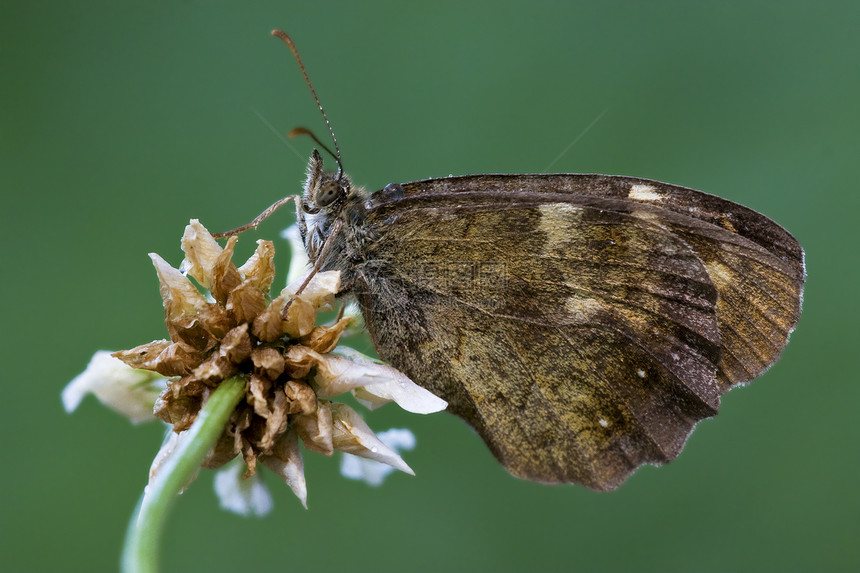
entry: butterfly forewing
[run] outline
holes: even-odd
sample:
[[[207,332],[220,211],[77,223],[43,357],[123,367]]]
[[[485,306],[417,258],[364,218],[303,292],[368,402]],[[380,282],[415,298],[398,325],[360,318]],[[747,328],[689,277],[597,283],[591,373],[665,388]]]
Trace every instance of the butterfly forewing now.
[[[697,420],[716,414],[720,395],[733,384],[751,379],[776,359],[797,319],[803,279],[802,252],[789,234],[765,217],[727,201],[691,190],[639,179],[583,175],[483,176],[426,180],[385,189],[349,215],[356,241],[347,282],[360,303],[379,354],[419,383],[448,400],[450,409],[477,429],[498,459],[515,475],[545,482],[578,482],[596,489],[611,489],[643,463],[663,463],[676,457]]]

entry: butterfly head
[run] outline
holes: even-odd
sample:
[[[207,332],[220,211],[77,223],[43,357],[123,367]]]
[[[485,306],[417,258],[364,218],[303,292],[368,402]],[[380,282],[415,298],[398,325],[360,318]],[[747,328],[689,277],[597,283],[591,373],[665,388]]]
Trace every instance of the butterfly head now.
[[[307,172],[307,176],[301,201],[301,210],[306,214],[313,215],[321,213],[325,213],[330,216],[341,209],[345,201],[353,192],[352,186],[348,176],[341,171],[325,171],[320,153],[315,148],[309,161]]]
[[[357,199],[361,201],[366,193],[362,188],[353,186],[348,176],[340,169],[333,171],[324,170],[322,158],[318,151],[314,150],[309,161],[306,180],[298,211],[298,224],[306,249],[311,260],[315,260],[332,229],[332,224],[340,217],[346,206]]]

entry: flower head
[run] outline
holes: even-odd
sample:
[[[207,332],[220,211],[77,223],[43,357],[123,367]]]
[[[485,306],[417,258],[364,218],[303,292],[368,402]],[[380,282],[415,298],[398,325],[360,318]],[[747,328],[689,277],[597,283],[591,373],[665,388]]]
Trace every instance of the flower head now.
[[[255,253],[239,268],[231,262],[237,237],[231,237],[223,249],[200,223],[192,219],[181,241],[186,257],[177,270],[156,254],[150,254],[158,276],[169,337],[113,354],[134,372],[151,371],[168,380],[155,401],[154,415],[172,426],[174,436],[166,440],[152,467],[150,480],[176,448],[183,433],[192,425],[211,392],[225,379],[238,376],[245,380],[245,396],[233,412],[221,436],[202,466],[215,469],[241,455],[246,467],[245,478],[255,475],[259,462],[283,478],[305,505],[307,493],[299,441],[308,449],[328,455],[338,450],[383,463],[408,473],[413,472],[398,454],[375,436],[356,411],[345,404],[330,401],[334,396],[349,391],[371,408],[393,400],[409,411],[424,413],[445,409],[446,403],[390,367],[349,351],[333,352],[352,318],[341,318],[328,325],[316,326],[317,312],[332,309],[340,285],[339,272],[321,272],[314,275],[301,293],[297,291],[308,275],[299,278],[270,300],[269,292],[274,278],[274,247],[270,241],[259,241]],[[228,487],[229,479],[223,478],[219,487],[247,500],[260,499],[256,485],[242,488]],[[189,276],[210,293],[208,298],[189,280]],[[237,507],[248,507],[248,502],[239,500]]]

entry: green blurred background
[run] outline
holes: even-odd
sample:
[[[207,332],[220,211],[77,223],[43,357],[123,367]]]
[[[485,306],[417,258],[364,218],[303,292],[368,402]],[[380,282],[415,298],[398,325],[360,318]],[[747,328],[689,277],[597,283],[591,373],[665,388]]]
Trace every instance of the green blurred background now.
[[[0,183],[4,271],[2,284],[3,436],[8,449],[0,476],[0,571],[110,571],[116,568],[122,537],[163,430],[155,424],[135,427],[89,398],[73,416],[63,413],[59,392],[97,349],[124,349],[164,335],[156,277],[145,253],[154,251],[179,264],[179,237],[189,218],[198,217],[213,231],[247,222],[272,201],[299,190],[311,141],[294,139],[298,159],[259,117],[280,132],[305,124],[324,136],[324,126],[290,54],[268,31],[279,26],[293,34],[340,139],[346,170],[367,187],[448,174],[541,171],[602,112],[606,114],[552,169],[642,176],[702,189],[758,209],[788,228],[806,248],[809,277],[803,317],[781,361],[751,387],[729,393],[718,418],[701,423],[678,460],[662,468],[644,468],[613,494],[538,485],[511,478],[465,425],[445,413],[422,418],[389,406],[366,417],[374,429],[406,425],[418,435],[418,448],[405,456],[418,476],[394,475],[378,490],[340,477],[337,459],[306,455],[310,495],[308,512],[269,474],[276,510],[265,519],[245,519],[220,511],[206,474],[181,498],[172,513],[163,560],[164,571],[570,571],[844,571],[860,569],[860,451],[857,418],[858,153],[860,142],[860,7],[857,2],[604,2],[596,3],[215,1],[153,2],[30,2],[0,2]],[[273,238],[293,219],[288,209],[240,240],[246,255],[258,237]]]

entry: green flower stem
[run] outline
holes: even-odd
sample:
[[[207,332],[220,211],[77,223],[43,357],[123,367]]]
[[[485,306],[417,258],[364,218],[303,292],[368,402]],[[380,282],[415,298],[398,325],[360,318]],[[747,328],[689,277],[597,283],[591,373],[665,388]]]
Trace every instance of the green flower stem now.
[[[184,440],[160,469],[154,481],[150,484],[139,505],[139,510],[132,518],[126,538],[122,558],[122,572],[127,573],[154,573],[158,571],[158,559],[161,540],[168,512],[177,496],[199,468],[202,462],[221,435],[230,416],[245,393],[245,380],[239,377],[232,377],[222,382],[212,393],[201,409],[196,420],[188,430]]]

